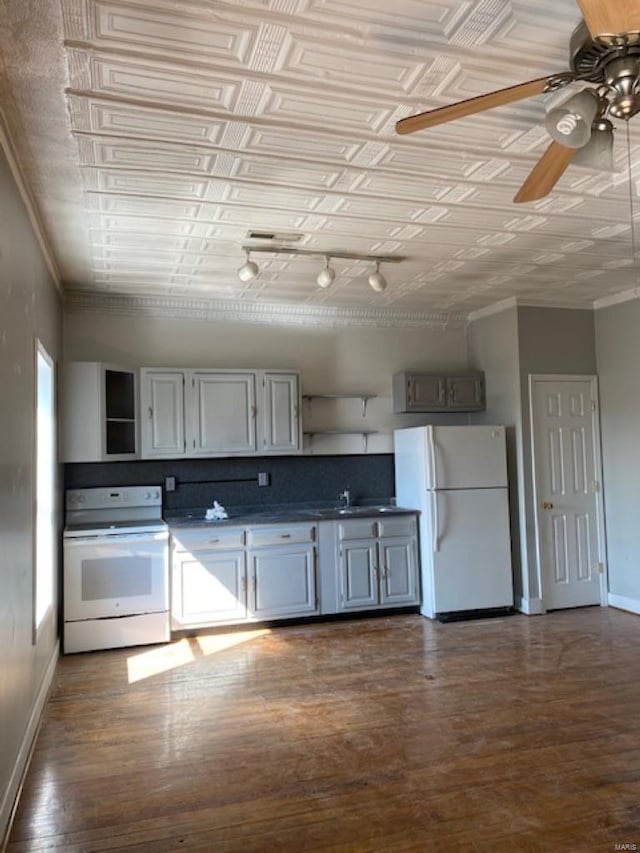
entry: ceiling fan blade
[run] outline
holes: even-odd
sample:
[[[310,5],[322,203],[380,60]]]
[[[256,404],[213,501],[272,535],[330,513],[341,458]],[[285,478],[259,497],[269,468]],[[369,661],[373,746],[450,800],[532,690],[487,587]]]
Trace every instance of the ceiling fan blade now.
[[[636,33],[640,31],[640,4],[635,0],[577,0],[585,22],[593,38],[610,36],[629,32]]]
[[[529,202],[540,199],[550,193],[571,162],[579,149],[565,147],[553,141],[536,164],[514,198],[515,203]]]
[[[558,79],[545,77],[452,104],[402,119],[396,123],[395,129],[398,134],[406,134],[497,107],[509,103],[535,96],[544,92],[551,79]]]

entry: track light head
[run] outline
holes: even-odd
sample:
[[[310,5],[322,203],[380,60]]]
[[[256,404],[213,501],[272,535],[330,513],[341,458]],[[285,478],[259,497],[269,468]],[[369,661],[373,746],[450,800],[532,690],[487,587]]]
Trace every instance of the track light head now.
[[[592,126],[600,107],[600,101],[597,94],[591,89],[584,89],[548,113],[545,120],[546,129],[555,141],[568,148],[581,148],[589,142]]]
[[[254,279],[259,274],[259,268],[257,264],[250,260],[250,256],[248,251],[245,252],[246,259],[245,263],[237,269],[237,273],[239,280],[245,283]]]
[[[325,265],[318,275],[316,281],[318,286],[324,289],[330,286],[335,279],[336,275],[335,271],[329,264],[329,256],[325,256]]]
[[[384,291],[387,286],[387,282],[384,276],[379,270],[380,262],[376,260],[376,268],[375,272],[369,275],[368,280],[369,285],[374,291],[379,293]]]

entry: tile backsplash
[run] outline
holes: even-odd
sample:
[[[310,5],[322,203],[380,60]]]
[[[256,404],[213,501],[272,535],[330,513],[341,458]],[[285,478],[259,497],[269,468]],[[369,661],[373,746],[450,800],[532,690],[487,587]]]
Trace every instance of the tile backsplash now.
[[[164,509],[169,512],[208,507],[216,500],[226,507],[262,507],[291,503],[301,504],[314,502],[331,503],[344,488],[349,488],[354,502],[386,502],[394,495],[394,463],[392,454],[359,454],[332,456],[300,456],[198,459],[65,464],[64,469],[65,488],[138,485],[162,485]],[[175,477],[176,490],[167,492],[164,488],[166,477]],[[268,486],[258,486],[258,473],[268,474]]]

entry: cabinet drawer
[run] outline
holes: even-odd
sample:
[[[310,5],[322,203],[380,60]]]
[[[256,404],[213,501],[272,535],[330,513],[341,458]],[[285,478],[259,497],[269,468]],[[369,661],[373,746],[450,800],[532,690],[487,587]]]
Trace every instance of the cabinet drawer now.
[[[376,536],[376,521],[372,518],[361,518],[359,519],[352,519],[338,523],[338,535],[340,540],[366,539]]]
[[[245,533],[244,528],[221,527],[219,528],[197,528],[172,532],[172,541],[175,551],[188,551],[210,549],[243,548],[245,541]]]
[[[378,520],[378,536],[414,536],[416,533],[416,518],[412,515],[404,515],[400,516],[388,517]]]
[[[316,538],[316,530],[315,525],[301,524],[279,526],[265,525],[260,527],[252,528],[247,531],[247,544],[253,548],[270,545],[277,545],[306,542],[313,542]]]

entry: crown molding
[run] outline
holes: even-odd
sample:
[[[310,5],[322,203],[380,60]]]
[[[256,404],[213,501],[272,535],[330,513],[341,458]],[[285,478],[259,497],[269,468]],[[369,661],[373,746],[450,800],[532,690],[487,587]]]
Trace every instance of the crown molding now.
[[[4,112],[0,108],[0,145],[6,157],[11,172],[27,212],[30,222],[51,276],[59,292],[63,292],[60,272],[56,263],[54,255],[46,235],[37,206],[30,191],[19,163],[16,147],[12,139],[7,121]]]
[[[496,314],[501,313],[512,308],[542,308],[558,310],[572,310],[591,311],[596,307],[596,303],[585,305],[579,305],[568,303],[555,303],[544,300],[526,299],[515,297],[510,297],[485,307],[469,313],[467,320],[468,324],[480,319]]]
[[[640,287],[636,287],[620,293],[602,298],[595,301],[593,306],[595,310],[600,310],[615,305],[634,300],[640,298]]]
[[[515,297],[510,297],[485,307],[469,313],[467,318],[467,322],[470,323],[483,318],[494,315],[518,306],[519,303]]]
[[[400,310],[389,307],[368,308],[319,306],[306,304],[255,303],[242,301],[181,297],[114,294],[81,290],[66,290],[65,295],[65,311],[75,314],[95,314],[119,316],[140,316],[169,317],[217,322],[262,323],[289,326],[395,328],[435,328],[453,330],[464,330],[467,316],[460,312],[431,312]]]

